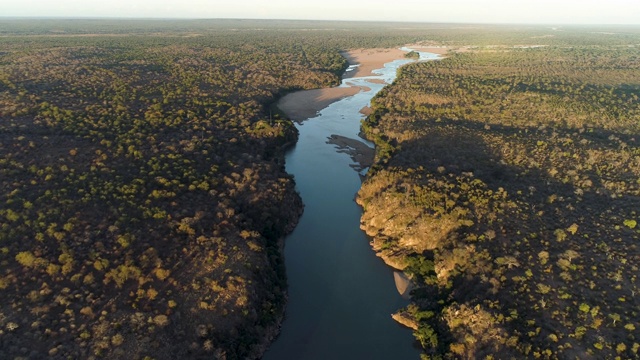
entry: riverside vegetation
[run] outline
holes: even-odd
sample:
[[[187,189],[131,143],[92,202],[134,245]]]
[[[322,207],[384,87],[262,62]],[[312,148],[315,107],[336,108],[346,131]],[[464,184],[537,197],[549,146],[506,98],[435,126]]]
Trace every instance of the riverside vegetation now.
[[[366,211],[363,219],[377,246],[418,281],[413,304],[403,312],[428,354],[470,357],[499,353],[545,357],[584,356],[637,357],[637,182],[638,58],[636,33],[583,35],[592,30],[569,29],[552,39],[547,28],[473,27],[437,25],[275,21],[189,21],[5,20],[0,21],[0,322],[0,358],[259,358],[282,316],[286,283],[279,240],[294,226],[302,208],[291,178],[284,172],[282,149],[297,139],[294,126],[270,105],[287,91],[336,85],[347,64],[338,51],[351,48],[399,46],[428,38],[426,44],[487,46],[499,41],[510,46],[523,41],[556,45],[548,49],[495,49],[453,56],[442,62],[406,67],[397,82],[379,96],[364,130],[378,143],[378,161],[358,198]]]
[[[186,21],[2,20],[0,43],[0,219],[0,358],[221,358],[258,358],[275,333],[284,308],[286,282],[281,251],[281,238],[293,228],[303,207],[291,177],[284,172],[283,147],[296,141],[297,133],[291,121],[280,118],[271,105],[286,91],[335,86],[348,63],[338,52],[343,48],[394,43],[406,37],[362,30],[356,23],[345,37],[334,36],[333,24],[247,21]],[[323,26],[323,31],[302,31],[307,26]]]
[[[242,20],[23,20],[0,20],[0,274],[0,358],[210,358],[258,358],[273,337],[283,313],[286,282],[279,240],[294,226],[302,208],[291,177],[284,173],[282,148],[296,140],[296,128],[271,105],[282,95],[290,91],[337,85],[347,64],[339,52],[343,49],[398,46],[418,40],[431,25]]]
[[[363,124],[365,133],[377,144],[376,162],[356,199],[365,208],[361,227],[374,238],[373,247],[389,264],[410,274],[416,286],[411,304],[394,316],[415,330],[415,336],[425,350],[424,358],[466,358],[627,359],[640,357],[640,288],[639,284],[640,248],[640,30],[632,27],[614,30],[567,28],[541,36],[522,31],[471,32],[467,38],[459,33],[436,45],[468,46],[466,52],[450,52],[443,60],[404,66],[395,82],[379,93],[372,103],[372,113]]]

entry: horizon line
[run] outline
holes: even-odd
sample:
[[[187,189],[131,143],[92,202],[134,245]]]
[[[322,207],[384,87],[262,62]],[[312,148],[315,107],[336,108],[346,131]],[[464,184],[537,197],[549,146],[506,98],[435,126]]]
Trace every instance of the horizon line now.
[[[44,19],[49,20],[130,20],[147,21],[151,20],[166,21],[202,21],[225,20],[254,21],[267,21],[314,22],[331,22],[354,23],[387,23],[410,24],[437,24],[442,25],[446,24],[457,25],[517,25],[540,26],[630,26],[640,27],[640,23],[578,23],[542,22],[538,23],[532,22],[469,22],[447,21],[431,21],[427,20],[423,21],[413,20],[368,20],[356,19],[352,20],[338,19],[303,19],[281,18],[247,18],[223,17],[215,18],[179,17],[156,17],[112,16],[10,16],[0,15],[0,20],[40,20]]]

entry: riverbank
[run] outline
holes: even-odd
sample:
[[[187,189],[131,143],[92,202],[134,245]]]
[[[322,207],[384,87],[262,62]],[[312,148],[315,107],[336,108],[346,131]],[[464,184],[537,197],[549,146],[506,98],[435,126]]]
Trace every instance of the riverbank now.
[[[347,86],[299,91],[285,95],[277,103],[278,108],[286,114],[292,121],[302,122],[317,115],[320,111],[335,102],[347,97],[352,96],[362,91],[366,92],[372,90],[366,86],[357,86],[348,82]],[[399,49],[374,48],[370,49],[358,49],[346,51],[341,53],[348,61],[350,66],[356,66],[354,70],[343,73],[343,80],[358,77],[372,76],[374,70],[383,68],[385,64],[395,60],[404,59],[407,52]],[[339,152],[347,153],[356,164],[352,167],[359,172],[371,166],[376,151],[359,140],[333,134],[327,142],[337,146]],[[371,79],[367,81],[373,84],[387,84],[383,79]],[[364,107],[360,113],[368,116],[368,107]]]
[[[368,91],[368,88],[360,86],[341,86],[330,88],[305,90],[287,94],[278,101],[277,106],[281,110],[293,121],[300,122],[316,116],[318,112],[333,103],[347,97],[352,96],[361,91]],[[404,59],[406,52],[399,49],[393,49],[375,48],[373,49],[361,49],[345,51],[341,53],[348,61],[350,65],[358,65],[353,71],[345,72],[342,78],[346,79],[354,77],[371,76],[373,70],[383,68],[385,63],[400,59]],[[378,83],[383,80],[373,79],[369,82]]]
[[[637,188],[616,187],[608,192],[589,186],[640,177],[640,167],[629,164],[636,149],[637,117],[620,109],[615,130],[604,130],[611,125],[607,118],[595,113],[576,119],[570,109],[587,107],[592,98],[600,98],[613,112],[632,91],[620,77],[633,52],[621,56],[601,67],[602,49],[595,50],[585,36],[581,42],[563,50],[563,63],[548,62],[556,50],[543,48],[511,50],[483,46],[463,56],[425,66],[412,66],[375,98],[374,112],[385,116],[370,118],[363,126],[369,134],[377,136],[377,148],[394,147],[390,156],[376,164],[358,194],[357,202],[365,208],[362,225],[382,253],[404,263],[403,268],[414,275],[418,286],[413,293],[413,304],[396,317],[412,328],[417,323],[416,336],[430,357],[479,359],[497,355],[502,358],[552,357],[557,358],[637,358],[640,343],[629,334],[638,328],[637,296],[632,290],[640,259],[629,258],[631,246],[640,243],[640,233],[636,231]],[[568,80],[560,90],[546,80],[551,76]],[[457,107],[459,112],[441,121],[430,121]],[[435,95],[446,96],[447,101],[426,101]],[[588,124],[594,124],[589,134],[578,131]],[[503,33],[502,41],[514,41],[513,34]],[[610,81],[607,89],[595,83],[604,79]],[[451,84],[469,81],[468,86],[452,88]],[[511,114],[497,120],[493,114],[504,112]],[[529,73],[528,78],[514,78],[513,74]],[[584,72],[575,73],[573,66],[584,66]],[[507,104],[493,100],[507,98],[514,99]],[[587,163],[594,166],[577,169],[575,165]],[[528,85],[532,83],[541,84],[533,92]],[[538,124],[538,130],[531,131],[530,124]],[[549,163],[556,169],[549,174]],[[612,281],[615,270],[619,277]]]

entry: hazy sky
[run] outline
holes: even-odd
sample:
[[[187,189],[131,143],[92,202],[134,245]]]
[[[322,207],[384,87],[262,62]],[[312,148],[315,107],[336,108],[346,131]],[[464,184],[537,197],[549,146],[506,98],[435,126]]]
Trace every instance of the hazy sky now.
[[[581,23],[596,24],[640,24],[640,0],[421,0],[224,0],[17,0],[0,0],[0,16],[51,16],[74,17],[143,17],[166,18],[246,18],[370,20],[442,22],[558,23],[569,24]]]

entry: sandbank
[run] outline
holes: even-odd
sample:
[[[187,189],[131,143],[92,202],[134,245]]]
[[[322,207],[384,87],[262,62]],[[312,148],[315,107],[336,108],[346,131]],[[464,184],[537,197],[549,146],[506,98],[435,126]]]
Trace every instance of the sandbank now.
[[[280,99],[277,105],[291,120],[299,122],[316,116],[318,112],[334,102],[346,97],[354,95],[360,91],[370,91],[369,87],[349,86],[351,87],[340,87],[299,91],[292,93],[286,95]],[[383,68],[385,63],[404,58],[406,52],[399,49],[391,49],[375,48],[373,49],[361,49],[342,52],[342,54],[348,61],[352,65],[360,65],[355,70],[347,72],[343,75],[344,79],[354,77],[369,76],[373,75],[372,70]],[[370,83],[379,83],[384,81],[377,79],[371,79]]]
[[[334,134],[329,137],[327,143],[335,145],[339,149],[336,151],[348,154],[356,164],[351,166],[359,172],[369,167],[373,164],[375,153],[375,149],[369,147],[361,141],[354,139]]]
[[[436,54],[441,55],[441,58],[449,53],[462,53],[471,51],[473,49],[469,46],[439,46],[428,44],[413,44],[411,45],[407,45],[407,47],[420,51],[432,53]]]
[[[279,109],[283,111],[291,120],[299,122],[316,116],[318,112],[334,102],[346,97],[354,95],[359,92],[362,88],[355,86],[349,87],[341,87],[318,89],[298,91],[286,95],[280,99],[277,105]]]
[[[428,46],[414,45],[410,45],[409,47],[418,51],[420,51],[432,53],[440,55],[445,55],[451,50],[449,47],[443,46]]]
[[[373,113],[372,107],[366,106],[359,111],[362,115],[368,116]]]
[[[380,48],[374,48],[372,49],[359,49],[342,52],[342,55],[348,60],[349,64],[354,65],[359,64],[359,66],[354,70],[344,74],[344,78],[370,76],[374,75],[372,72],[373,70],[383,68],[385,63],[400,59],[404,59],[407,52],[398,49]]]

